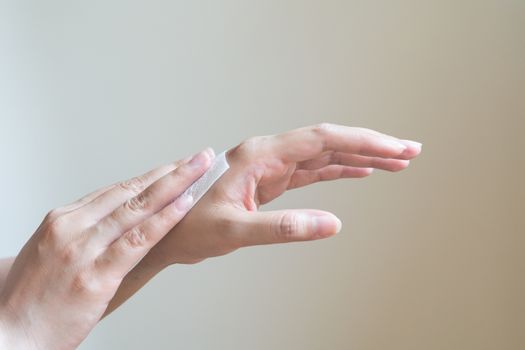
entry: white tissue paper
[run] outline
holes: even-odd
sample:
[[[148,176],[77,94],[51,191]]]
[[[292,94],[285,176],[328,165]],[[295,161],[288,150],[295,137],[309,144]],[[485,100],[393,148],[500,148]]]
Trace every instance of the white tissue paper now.
[[[190,194],[194,199],[192,206],[193,207],[204,195],[221,176],[229,169],[229,165],[226,158],[226,151],[225,151],[215,157],[211,165],[208,170],[185,191],[184,194]]]

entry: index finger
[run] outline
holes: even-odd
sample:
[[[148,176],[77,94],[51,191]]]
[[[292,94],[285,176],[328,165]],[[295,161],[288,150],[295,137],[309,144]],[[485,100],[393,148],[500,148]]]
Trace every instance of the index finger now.
[[[271,146],[273,151],[280,155],[284,161],[293,162],[298,162],[307,160],[318,156],[324,152],[331,151],[385,158],[392,158],[407,159],[412,158],[418,154],[420,150],[420,144],[412,141],[403,140],[368,129],[364,128],[346,126],[326,123],[300,128],[275,136]]]

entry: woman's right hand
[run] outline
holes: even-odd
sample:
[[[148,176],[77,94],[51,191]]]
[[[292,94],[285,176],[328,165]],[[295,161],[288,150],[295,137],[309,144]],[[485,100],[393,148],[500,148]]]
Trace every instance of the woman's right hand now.
[[[0,295],[0,347],[7,349],[67,350],[76,348],[98,322],[124,277],[146,254],[154,245],[182,219],[192,205],[193,199],[188,196],[179,196],[208,169],[214,152],[208,149],[188,159],[155,169],[143,175],[97,191],[68,206],[51,211],[17,257],[8,275],[5,286]]]
[[[345,178],[359,179],[369,176],[375,168],[395,172],[408,168],[411,160],[421,153],[421,143],[390,136],[370,129],[325,123],[292,130],[282,134],[253,137],[226,152],[230,168],[210,189],[185,218],[149,252],[147,257],[126,280],[136,279],[146,266],[161,269],[173,263],[196,263],[208,258],[227,254],[240,248],[254,245],[284,243],[328,238],[339,231],[342,223],[332,213],[313,209],[289,209],[273,211],[261,211],[260,207],[274,200],[289,190],[307,186],[320,181],[330,181]]]

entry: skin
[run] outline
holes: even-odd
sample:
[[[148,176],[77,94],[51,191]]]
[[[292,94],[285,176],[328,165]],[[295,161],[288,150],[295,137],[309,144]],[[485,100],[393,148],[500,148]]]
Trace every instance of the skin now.
[[[348,178],[362,178],[371,174],[375,168],[395,172],[405,169],[413,158],[421,152],[421,144],[413,141],[403,140],[368,129],[329,124],[320,124],[290,131],[283,134],[250,138],[228,151],[227,158],[230,168],[213,186],[184,219],[165,236],[125,278],[104,314],[110,313],[158,273],[171,264],[194,264],[207,258],[223,255],[248,246],[313,240],[331,237],[341,229],[341,223],[335,215],[325,211],[309,209],[259,212],[259,207],[278,197],[288,190],[309,185],[316,182]]]
[[[404,170],[421,151],[421,144],[407,140],[402,140],[367,129],[328,124],[320,124],[290,131],[284,134],[250,138],[226,153],[230,168],[188,214],[190,200],[177,197],[209,167],[213,154],[211,150],[201,151],[199,166],[188,166],[188,159],[156,169],[138,178],[99,190],[68,206],[51,211],[15,260],[5,259],[0,262],[0,285],[5,280],[0,296],[0,348],[27,349],[75,349],[101,318],[119,306],[156,274],[173,263],[192,264],[208,258],[227,254],[245,246],[314,240],[331,237],[341,229],[341,221],[331,213],[311,209],[262,212],[259,208],[291,189],[302,187],[319,181],[367,177],[375,169],[394,171]]]
[[[66,350],[76,348],[100,319],[124,277],[171,228],[177,224],[188,211],[193,200],[190,196],[179,196],[208,169],[214,154],[210,150],[205,150],[192,158],[155,169],[146,174],[95,192],[65,207],[52,210],[17,256],[7,274],[5,266],[10,263],[11,259],[4,260],[3,267],[0,271],[5,283],[0,295],[0,349],[13,349]]]

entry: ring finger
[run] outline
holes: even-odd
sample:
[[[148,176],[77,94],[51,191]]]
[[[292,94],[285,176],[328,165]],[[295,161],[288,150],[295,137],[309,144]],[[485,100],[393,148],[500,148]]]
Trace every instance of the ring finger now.
[[[329,165],[339,165],[359,167],[373,168],[395,172],[406,168],[409,164],[410,160],[380,158],[378,157],[371,157],[354,154],[339,152],[326,152],[322,155],[315,159],[305,161],[298,163],[297,169],[304,170],[314,170],[322,168]]]

